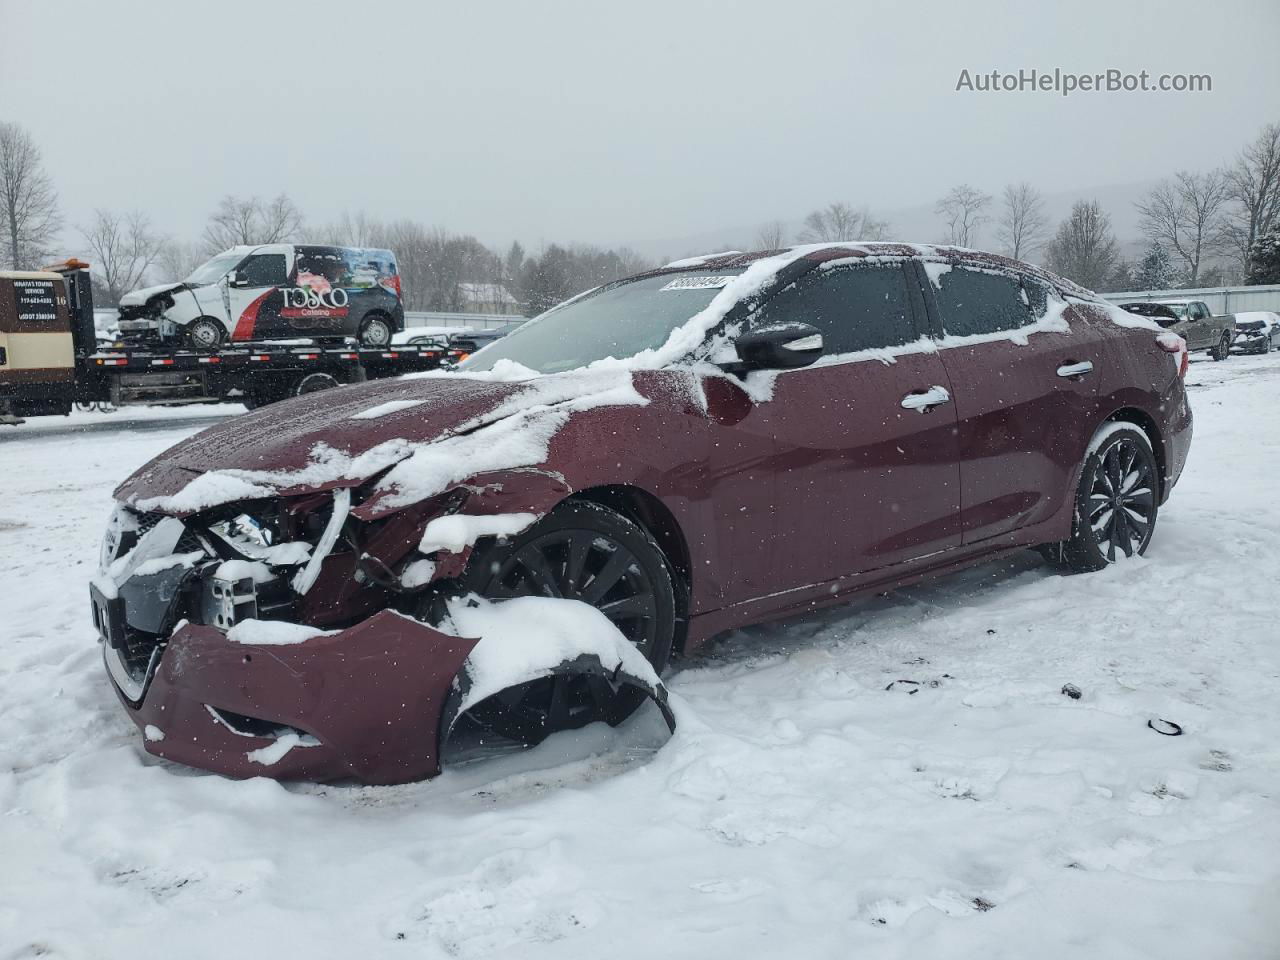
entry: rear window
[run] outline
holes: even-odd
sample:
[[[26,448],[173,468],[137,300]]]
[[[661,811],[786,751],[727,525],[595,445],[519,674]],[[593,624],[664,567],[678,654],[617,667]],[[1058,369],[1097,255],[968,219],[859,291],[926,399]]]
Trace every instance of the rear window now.
[[[1047,291],[1033,283],[1027,290],[1019,279],[1010,275],[984,272],[963,267],[956,267],[940,275],[940,288],[935,291],[945,334],[949,336],[973,336],[1013,330],[1034,322],[1044,311]]]

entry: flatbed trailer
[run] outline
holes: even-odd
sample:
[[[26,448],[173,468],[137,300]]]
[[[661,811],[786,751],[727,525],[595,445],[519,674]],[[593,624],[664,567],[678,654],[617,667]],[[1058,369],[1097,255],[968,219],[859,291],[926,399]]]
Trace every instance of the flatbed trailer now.
[[[160,345],[123,343],[99,344],[97,350],[76,367],[77,403],[108,402],[113,405],[240,402],[252,408],[290,397],[346,384],[434,369],[459,352],[420,344],[379,350],[351,345],[296,341],[276,342],[240,342],[219,350],[167,349]]]
[[[207,352],[150,340],[99,341],[94,327],[89,265],[71,260],[37,273],[0,275],[0,423],[17,424],[26,416],[69,414],[75,404],[150,404],[171,405],[234,402],[253,408],[298,395],[347,384],[435,369],[466,355],[463,351],[424,343],[371,349],[352,340],[336,342],[305,339],[237,342]]]

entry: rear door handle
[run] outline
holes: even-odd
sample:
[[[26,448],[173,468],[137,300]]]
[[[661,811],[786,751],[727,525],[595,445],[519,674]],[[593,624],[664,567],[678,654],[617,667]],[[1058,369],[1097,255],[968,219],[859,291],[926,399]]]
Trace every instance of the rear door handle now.
[[[925,391],[907,394],[901,401],[901,406],[906,409],[914,409],[926,414],[931,408],[951,401],[951,396],[946,389],[935,384]]]
[[[1057,376],[1065,378],[1069,378],[1081,376],[1091,373],[1095,367],[1091,361],[1081,361],[1062,365],[1057,370]]]

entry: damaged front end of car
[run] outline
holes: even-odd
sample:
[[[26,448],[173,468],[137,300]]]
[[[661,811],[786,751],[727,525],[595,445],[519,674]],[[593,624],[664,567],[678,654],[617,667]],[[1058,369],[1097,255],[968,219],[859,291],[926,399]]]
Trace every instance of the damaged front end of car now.
[[[429,500],[390,510],[357,487],[338,487],[218,506],[183,517],[118,505],[108,525],[98,574],[91,584],[92,612],[113,686],[144,737],[145,749],[159,757],[235,777],[400,783],[438,775],[442,748],[464,712],[473,655],[480,646],[489,662],[519,637],[464,637],[451,632],[446,603],[458,601],[457,579],[466,568],[473,543],[453,543],[424,554],[424,529],[443,516],[507,513],[562,490],[533,494],[548,478],[519,475],[462,485]],[[544,663],[522,651],[511,651],[529,666],[528,681],[566,673],[591,677],[621,695],[639,692],[656,702],[671,729],[675,729],[665,690],[656,675],[586,648],[578,655]]]

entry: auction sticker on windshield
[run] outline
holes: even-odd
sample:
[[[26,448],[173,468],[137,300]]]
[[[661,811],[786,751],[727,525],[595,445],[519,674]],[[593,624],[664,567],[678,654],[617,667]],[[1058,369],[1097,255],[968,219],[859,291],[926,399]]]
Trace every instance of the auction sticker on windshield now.
[[[661,291],[713,289],[724,288],[736,275],[712,275],[710,276],[701,276],[681,277],[674,279],[659,289]]]

